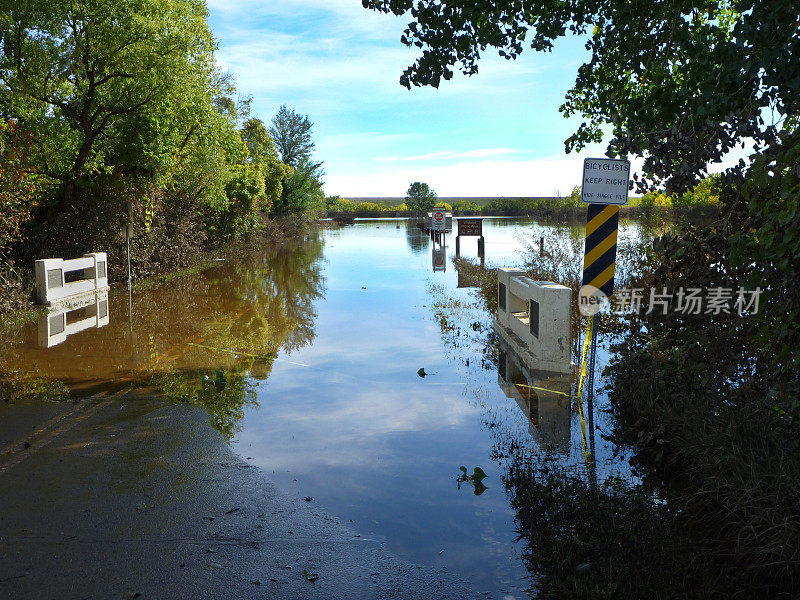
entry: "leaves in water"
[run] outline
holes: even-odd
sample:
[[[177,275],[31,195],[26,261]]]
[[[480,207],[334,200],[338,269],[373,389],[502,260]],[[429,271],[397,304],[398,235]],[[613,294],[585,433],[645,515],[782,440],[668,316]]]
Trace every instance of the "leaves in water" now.
[[[475,467],[471,478],[476,484],[482,482],[487,476],[483,470],[479,467]]]
[[[314,582],[319,579],[319,575],[315,573],[308,572],[308,571],[304,569],[303,573],[307,581]]]
[[[488,488],[483,484],[483,480],[488,477],[484,471],[479,467],[474,467],[472,475],[467,475],[467,468],[464,466],[460,466],[459,469],[461,472],[457,479],[458,488],[460,489],[462,483],[473,485],[475,495],[480,495]]]

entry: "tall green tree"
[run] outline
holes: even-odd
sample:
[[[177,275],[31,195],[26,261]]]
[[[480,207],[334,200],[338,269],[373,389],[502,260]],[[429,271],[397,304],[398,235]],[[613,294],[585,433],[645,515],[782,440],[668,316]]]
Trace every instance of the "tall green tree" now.
[[[303,115],[283,104],[272,120],[269,132],[283,162],[294,167],[303,159],[310,159],[315,147],[312,137],[313,124],[307,115]]]
[[[282,105],[272,120],[269,132],[282,162],[295,170],[284,178],[282,191],[279,201],[273,204],[273,211],[276,215],[298,213],[324,207],[324,193],[322,189],[323,163],[314,161],[312,157],[315,146],[312,136],[313,124],[307,115],[303,115]]]
[[[409,187],[405,198],[405,202],[409,209],[416,212],[422,212],[431,210],[435,205],[438,199],[436,192],[426,183],[418,182],[414,182]]]
[[[174,145],[185,147],[190,137],[202,128],[195,119],[185,117],[179,131],[170,131],[177,115],[186,116],[197,101],[192,95],[207,96],[214,78],[214,42],[206,22],[207,10],[202,0],[122,0],[109,3],[96,0],[35,0],[23,3],[0,0],[0,82],[5,116],[18,117],[21,127],[33,134],[36,144],[36,172],[63,183],[62,205],[70,205],[77,187],[91,175],[110,170],[109,160],[113,159],[121,169],[150,169],[174,159]],[[162,128],[174,134],[176,144],[167,143]],[[160,120],[171,116],[172,123]],[[122,138],[129,147],[120,147]]]

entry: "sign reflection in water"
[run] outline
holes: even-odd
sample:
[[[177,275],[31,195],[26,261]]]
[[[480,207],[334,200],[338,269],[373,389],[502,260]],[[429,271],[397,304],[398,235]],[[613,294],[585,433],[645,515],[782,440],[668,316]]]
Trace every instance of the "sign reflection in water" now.
[[[49,309],[38,321],[38,342],[40,347],[49,348],[65,342],[69,336],[91,328],[100,328],[109,324],[109,309],[108,290],[85,295],[77,299]]]
[[[432,249],[432,262],[433,272],[446,272],[446,246],[442,246],[438,247],[435,244]]]

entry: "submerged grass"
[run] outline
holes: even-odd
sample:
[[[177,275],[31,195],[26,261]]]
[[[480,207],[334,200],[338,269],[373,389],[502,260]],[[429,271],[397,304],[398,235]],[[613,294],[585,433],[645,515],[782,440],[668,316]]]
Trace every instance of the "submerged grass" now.
[[[674,510],[651,493],[619,478],[611,477],[599,484],[593,484],[578,470],[555,465],[537,465],[525,461],[512,463],[502,480],[515,510],[519,536],[527,543],[522,558],[532,577],[531,595],[536,598],[603,599],[636,600],[654,598],[675,600],[735,597],[737,590],[733,581],[725,577],[717,562],[700,556],[680,525]]]
[[[13,404],[19,401],[62,401],[70,398],[69,390],[62,382],[50,379],[42,376],[12,372],[0,373],[0,401],[4,404]]]
[[[677,352],[663,353],[642,349],[625,355],[613,368],[614,381],[610,397],[618,426],[618,436],[636,449],[637,462],[660,486],[671,503],[681,508],[680,521],[701,544],[703,555],[723,559],[733,567],[729,577],[738,583],[740,595],[762,594],[777,598],[800,598],[800,440],[796,426],[776,411],[769,397],[743,390],[723,395],[716,394],[702,384],[704,368],[698,361],[687,360]]]

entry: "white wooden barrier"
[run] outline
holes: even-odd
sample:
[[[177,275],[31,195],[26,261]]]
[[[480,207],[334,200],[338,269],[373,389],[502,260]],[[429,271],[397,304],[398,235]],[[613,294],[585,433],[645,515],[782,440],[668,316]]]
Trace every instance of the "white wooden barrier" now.
[[[108,289],[96,292],[85,293],[78,297],[59,302],[58,308],[53,308],[40,318],[38,326],[38,340],[40,346],[48,348],[62,343],[71,335],[92,328],[99,328],[109,324],[109,310]]]
[[[37,298],[40,304],[51,304],[87,293],[108,289],[107,260],[106,253],[91,253],[77,259],[65,260],[58,258],[37,260],[35,264]],[[70,282],[66,281],[68,273],[72,273],[78,271],[82,271],[82,279]]]
[[[571,358],[570,340],[571,336],[571,289],[553,282],[532,280],[526,277],[524,271],[516,269],[498,269],[498,307],[495,325],[506,340],[532,369],[569,374],[574,368]]]

